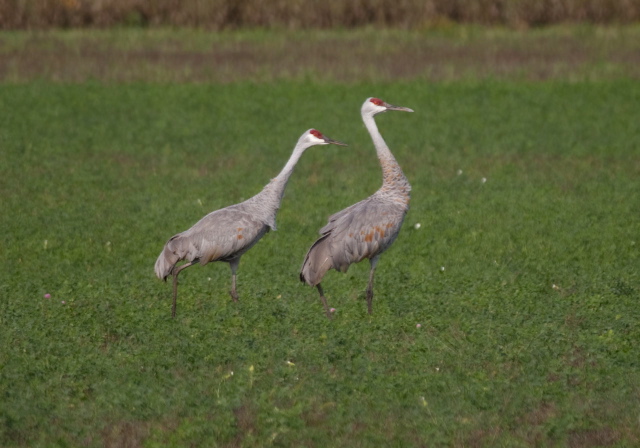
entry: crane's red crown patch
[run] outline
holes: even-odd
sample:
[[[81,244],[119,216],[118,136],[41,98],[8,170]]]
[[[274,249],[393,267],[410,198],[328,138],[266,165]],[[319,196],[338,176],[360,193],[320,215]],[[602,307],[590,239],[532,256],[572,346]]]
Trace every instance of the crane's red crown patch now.
[[[383,101],[377,98],[373,98],[370,100],[374,105],[378,106],[382,106],[383,105]]]
[[[314,129],[313,128],[310,132],[310,134],[311,134],[317,138],[321,139],[322,138],[323,138],[322,134],[318,131]]]

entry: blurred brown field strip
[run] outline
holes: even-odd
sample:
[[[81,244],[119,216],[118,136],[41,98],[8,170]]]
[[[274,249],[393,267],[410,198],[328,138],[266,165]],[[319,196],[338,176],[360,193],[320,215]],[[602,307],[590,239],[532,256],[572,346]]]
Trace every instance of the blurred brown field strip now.
[[[560,27],[544,30],[517,31],[500,29],[457,26],[445,32],[377,31],[373,29],[342,31],[213,32],[163,29],[147,30],[134,29],[99,31],[95,30],[18,32],[0,34],[0,82],[26,82],[37,79],[59,82],[80,82],[91,80],[110,82],[216,82],[293,80],[306,79],[336,82],[377,82],[420,79],[438,81],[493,78],[537,81],[551,79],[580,80],[620,78],[640,78],[640,27]]]
[[[110,27],[116,25],[151,26],[179,26],[200,27],[216,30],[250,27],[278,27],[292,29],[354,27],[372,24],[405,28],[418,28],[438,22],[447,21],[462,23],[497,24],[520,27],[572,22],[605,23],[630,23],[640,20],[640,0],[368,0],[330,0],[319,2],[295,0],[58,0],[0,0],[0,29],[37,29],[56,27]]]

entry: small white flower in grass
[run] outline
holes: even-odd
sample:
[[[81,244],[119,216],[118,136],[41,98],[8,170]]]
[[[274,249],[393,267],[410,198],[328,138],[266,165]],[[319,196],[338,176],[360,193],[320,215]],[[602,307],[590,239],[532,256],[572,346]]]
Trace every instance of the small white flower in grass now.
[[[440,368],[438,367],[435,368],[436,372],[439,372]]]
[[[288,360],[284,362],[289,366],[295,366],[295,363],[292,362]]]
[[[481,180],[481,181],[483,184],[486,183],[487,180],[484,176]]]
[[[552,289],[558,290],[559,288],[556,284],[552,284]]]
[[[66,304],[66,301],[62,300],[64,301],[61,301],[61,304]]]
[[[416,328],[419,328],[417,329],[421,328],[421,324],[419,323],[417,323],[416,326]]]
[[[211,277],[208,277],[208,281],[211,281]]]
[[[44,293],[44,298],[46,299],[50,299],[51,297],[52,296],[48,293],[46,293],[45,295]]]
[[[441,266],[440,269],[441,272],[444,272],[445,271],[445,267],[443,266]]]
[[[201,206],[203,206],[203,204],[201,200],[202,199],[197,199],[198,204]]]
[[[330,308],[330,313],[335,313],[337,310],[334,308]]]
[[[48,240],[45,239],[43,243],[43,246],[44,250],[47,250],[48,246]]]
[[[419,228],[420,230],[421,225],[420,223],[416,223],[414,226],[414,229],[418,230]]]
[[[457,175],[461,175],[463,172],[463,170],[462,169],[458,169],[457,171]]]

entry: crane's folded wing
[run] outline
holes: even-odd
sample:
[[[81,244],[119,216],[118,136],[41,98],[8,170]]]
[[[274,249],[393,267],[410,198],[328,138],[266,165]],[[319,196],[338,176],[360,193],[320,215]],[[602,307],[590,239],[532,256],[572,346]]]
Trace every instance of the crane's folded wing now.
[[[402,205],[380,200],[373,196],[331,216],[329,223],[323,229],[323,235],[327,236],[334,269],[346,272],[350,264],[359,262],[366,258],[371,258],[381,253],[391,245],[397,236],[407,211]]]
[[[253,218],[248,212],[232,206],[208,214],[191,228],[181,234],[181,238],[187,246],[190,254],[187,260],[199,259],[201,264],[219,260],[225,261],[239,257],[253,246],[269,229],[266,224]]]

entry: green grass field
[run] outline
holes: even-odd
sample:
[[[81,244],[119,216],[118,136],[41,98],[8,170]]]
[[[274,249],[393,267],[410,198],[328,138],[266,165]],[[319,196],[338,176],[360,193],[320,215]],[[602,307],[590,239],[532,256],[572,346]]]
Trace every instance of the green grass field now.
[[[625,447],[640,444],[640,280],[640,189],[640,84],[624,78],[593,82],[462,80],[438,83],[423,81],[338,83],[302,81],[217,84],[107,84],[96,82],[57,84],[45,81],[0,85],[0,253],[5,263],[0,275],[0,445],[40,447],[289,446]],[[381,185],[381,175],[373,146],[359,116],[359,106],[369,95],[415,109],[416,113],[379,115],[377,124],[413,186],[411,209],[397,242],[382,257],[377,270],[374,315],[368,316],[364,299],[369,263],[352,266],[347,274],[329,273],[323,283],[330,305],[338,309],[332,322],[325,318],[315,290],[300,283],[297,277],[304,255],[330,214],[371,194]],[[208,212],[253,196],[283,167],[299,135],[311,126],[351,145],[347,148],[328,146],[308,149],[291,178],[278,218],[278,231],[267,234],[242,260],[238,278],[239,304],[229,300],[229,265],[218,263],[186,270],[181,276],[177,320],[170,319],[171,286],[154,278],[153,265],[168,237],[190,226]]]

